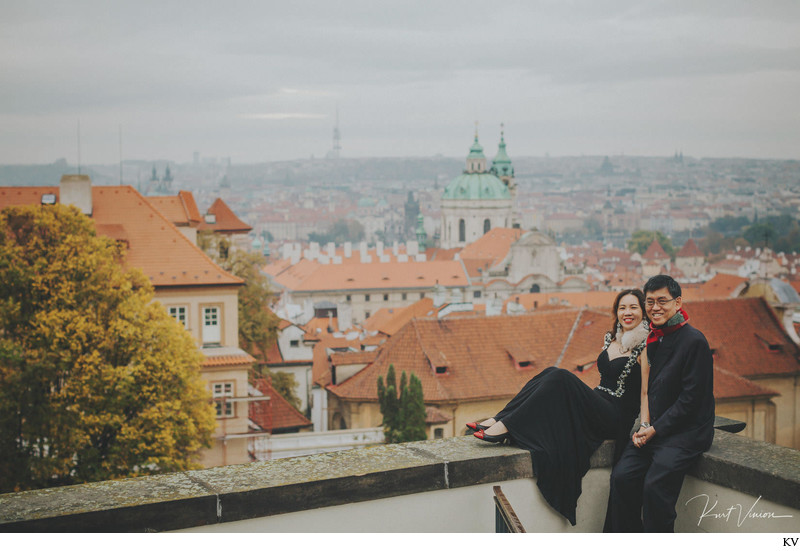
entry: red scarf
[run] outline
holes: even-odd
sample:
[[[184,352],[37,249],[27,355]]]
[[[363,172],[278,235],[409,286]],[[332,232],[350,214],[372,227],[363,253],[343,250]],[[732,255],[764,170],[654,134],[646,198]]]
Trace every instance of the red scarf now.
[[[649,346],[651,343],[656,342],[662,337],[670,334],[676,331],[688,323],[689,317],[687,313],[681,308],[664,326],[660,327],[651,326],[651,331],[647,338],[646,344]],[[672,326],[668,324],[674,320],[677,320]],[[682,321],[677,321],[681,319],[679,316],[683,317]]]

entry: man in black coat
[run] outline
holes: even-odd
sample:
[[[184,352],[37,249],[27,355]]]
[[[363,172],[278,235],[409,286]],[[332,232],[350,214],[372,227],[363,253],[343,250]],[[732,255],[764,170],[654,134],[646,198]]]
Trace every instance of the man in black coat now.
[[[650,278],[644,287],[646,308],[652,330],[647,341],[647,356],[650,364],[648,382],[649,424],[644,422],[627,446],[612,472],[609,504],[604,531],[619,532],[674,532],[675,507],[685,474],[699,456],[710,448],[713,439],[714,411],[713,382],[713,358],[707,342],[702,333],[688,324],[688,315],[683,311],[680,285],[669,276],[660,275]]]

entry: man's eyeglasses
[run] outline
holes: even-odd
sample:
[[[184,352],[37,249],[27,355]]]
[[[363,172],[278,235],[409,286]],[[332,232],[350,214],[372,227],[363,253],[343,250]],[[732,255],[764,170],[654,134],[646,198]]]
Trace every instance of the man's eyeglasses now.
[[[646,299],[645,304],[647,308],[651,308],[658,303],[658,306],[663,307],[669,303],[675,301],[678,297],[670,299],[666,299],[661,297],[656,300],[652,299]]]

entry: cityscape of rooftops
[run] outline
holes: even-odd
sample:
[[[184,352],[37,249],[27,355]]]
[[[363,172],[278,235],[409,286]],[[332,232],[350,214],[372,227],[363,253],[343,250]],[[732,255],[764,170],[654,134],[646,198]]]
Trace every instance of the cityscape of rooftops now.
[[[681,282],[685,306],[714,351],[716,415],[746,421],[743,437],[800,450],[800,150],[800,5],[795,2],[540,2],[392,2],[345,1],[292,3],[92,2],[77,4],[49,1],[5,6],[0,31],[0,215],[9,236],[18,216],[46,216],[67,204],[107,245],[94,243],[88,231],[84,247],[109,247],[115,269],[137,268],[128,286],[92,281],[106,292],[146,290],[180,332],[166,345],[150,334],[160,321],[136,330],[182,360],[148,359],[149,364],[190,366],[198,394],[179,403],[201,436],[179,452],[142,436],[155,451],[148,457],[107,457],[116,474],[98,475],[79,450],[60,450],[64,466],[35,481],[26,466],[0,474],[0,493],[152,473],[236,464],[407,441],[464,436],[465,423],[492,416],[536,371],[552,365],[571,370],[590,387],[600,383],[596,362],[616,294],[663,273]],[[0,326],[0,365],[14,363],[40,341],[22,331],[25,312],[57,306],[31,294],[30,310],[17,307],[16,250],[0,240],[0,297],[13,315]],[[386,428],[383,384],[392,377],[419,388],[418,427]],[[52,434],[32,433],[11,438],[22,448],[35,441],[37,458],[56,453]],[[91,329],[101,351],[115,323]],[[64,266],[55,247],[40,252],[46,266]],[[63,419],[93,402],[78,395]],[[72,348],[76,367],[95,351]],[[61,273],[46,271],[42,280],[58,283]],[[113,345],[107,362],[120,361]]]

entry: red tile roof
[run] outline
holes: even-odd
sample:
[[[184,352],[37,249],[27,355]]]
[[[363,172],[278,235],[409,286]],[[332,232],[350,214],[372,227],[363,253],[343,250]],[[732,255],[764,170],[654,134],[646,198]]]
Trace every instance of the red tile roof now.
[[[559,305],[565,303],[569,306],[578,307],[586,306],[591,307],[606,308],[610,309],[618,292],[616,291],[589,291],[587,292],[567,292],[545,293],[535,293],[515,294],[510,296],[505,302],[506,303],[518,301],[527,310],[533,310],[535,303],[537,309],[548,305],[555,304]]]
[[[730,399],[753,398],[762,397],[766,398],[778,395],[778,393],[757,384],[722,368],[715,366],[714,375],[714,397],[717,399]]]
[[[311,426],[312,422],[298,411],[277,392],[267,379],[251,371],[249,375],[251,387],[250,395],[254,397],[263,396],[269,397],[269,400],[255,400],[249,402],[249,419],[264,431],[271,432],[303,428]]]
[[[468,269],[472,277],[478,276],[477,270],[478,266],[484,270],[503,260],[508,254],[512,244],[518,240],[523,233],[523,229],[493,228],[478,239],[464,247],[459,253],[460,258],[469,263]]]
[[[703,257],[704,255],[697,245],[695,241],[691,238],[689,238],[675,256],[680,257]]]
[[[387,309],[382,309],[363,323],[365,329],[374,331],[376,330],[386,335],[390,336],[394,334],[413,318],[422,318],[435,316],[439,309],[433,306],[433,300],[430,298],[423,298],[406,307],[400,308],[395,308],[390,311]],[[378,319],[372,319],[378,317]]]
[[[344,400],[377,401],[377,376],[385,376],[391,363],[396,371],[413,373],[421,379],[426,403],[430,404],[512,397],[525,382],[544,368],[559,362],[560,367],[575,372],[588,386],[596,386],[600,380],[595,363],[602,346],[603,336],[611,327],[612,315],[603,308],[562,308],[517,316],[469,317],[446,319],[414,319],[407,323],[380,348],[373,363],[339,385],[327,385],[329,391]],[[744,377],[800,373],[800,351],[787,335],[765,301],[761,297],[685,303],[691,324],[704,333],[713,351],[718,375],[714,390],[720,398],[753,397],[768,397],[775,394]],[[527,370],[515,367],[521,358],[534,360]],[[435,367],[447,368],[445,373],[436,374]]]
[[[198,230],[209,230],[224,233],[249,233],[253,228],[238,218],[235,214],[221,198],[217,198],[209,208],[207,212],[214,215],[216,219],[214,224],[207,223],[204,219],[198,226]]]
[[[788,336],[772,310],[763,298],[736,298],[723,300],[711,300],[699,302],[684,302],[684,307],[690,317],[690,323],[703,332],[715,354],[715,365],[736,375],[747,377],[763,375],[800,374],[800,349]]]
[[[689,286],[683,286],[683,290],[684,300],[705,300],[729,298],[735,298],[744,288],[749,279],[743,277],[727,274],[718,273],[714,277],[697,288]]]
[[[161,214],[177,226],[186,226],[197,227],[202,221],[200,214],[193,196],[191,192],[182,190],[175,196],[148,196],[147,199]]]
[[[642,256],[643,260],[658,261],[667,259],[670,257],[666,253],[663,248],[657,240],[654,240]]]
[[[202,368],[226,367],[243,366],[252,366],[256,361],[253,357],[245,353],[239,354],[230,354],[215,356],[210,356],[206,355],[202,364]]]
[[[130,186],[92,186],[92,217],[99,233],[114,239],[122,237],[129,244],[125,263],[142,270],[154,286],[161,287],[196,285],[243,285],[243,280],[225,271],[217,265],[186,237],[145,198]],[[49,193],[59,196],[59,186],[43,186],[39,187],[0,187],[0,209],[7,206],[39,204],[42,194]]]
[[[513,396],[526,381],[537,372],[556,362],[575,322],[579,310],[572,309],[514,316],[476,317],[412,320],[382,346],[374,362],[341,384],[327,387],[333,394],[348,400],[377,400],[377,376],[386,376],[389,364],[393,364],[396,371],[414,373],[422,382],[426,403],[503,398]],[[517,370],[509,351],[521,349],[536,360],[531,368]],[[447,366],[447,373],[437,375],[434,371],[435,366]],[[595,357],[602,343],[601,339],[595,346]]]

